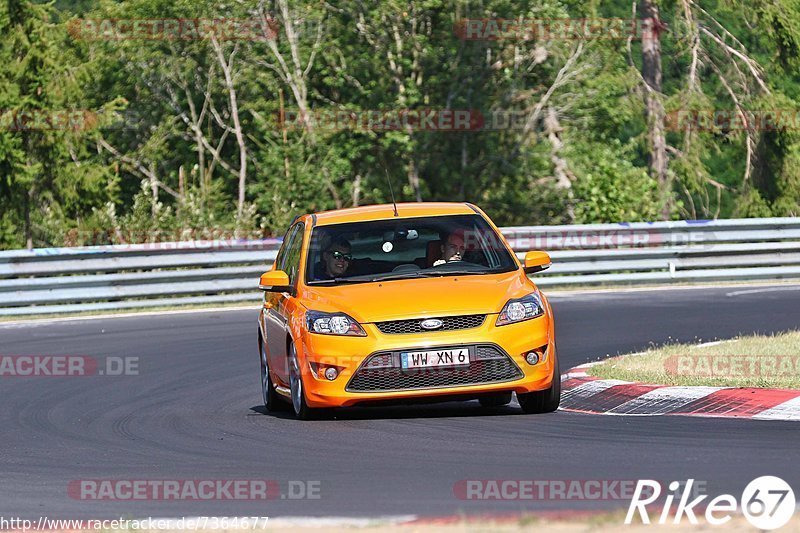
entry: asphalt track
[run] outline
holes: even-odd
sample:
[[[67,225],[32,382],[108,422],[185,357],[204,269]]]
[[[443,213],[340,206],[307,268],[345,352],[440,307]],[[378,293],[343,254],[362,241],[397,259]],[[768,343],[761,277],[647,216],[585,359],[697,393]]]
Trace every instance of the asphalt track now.
[[[475,402],[387,408],[365,408],[342,412],[337,420],[300,422],[288,417],[261,413],[256,336],[256,311],[228,311],[0,326],[0,355],[139,356],[139,375],[120,377],[0,377],[0,517],[81,518],[215,516],[339,516],[438,515],[566,508],[627,507],[627,501],[465,501],[454,496],[454,483],[468,479],[584,480],[693,479],[704,481],[710,494],[739,494],[749,480],[762,475],[778,475],[800,490],[800,424],[790,422],[662,417],[611,417],[562,412],[528,417],[512,406],[485,411]],[[723,288],[567,295],[552,298],[557,320],[557,335],[563,369],[605,356],[674,340],[726,338],[742,333],[783,331],[800,327],[800,286],[765,289]],[[288,480],[320,481],[319,500],[225,501],[80,501],[67,495],[69,481],[83,479],[269,479],[279,481],[285,496]]]

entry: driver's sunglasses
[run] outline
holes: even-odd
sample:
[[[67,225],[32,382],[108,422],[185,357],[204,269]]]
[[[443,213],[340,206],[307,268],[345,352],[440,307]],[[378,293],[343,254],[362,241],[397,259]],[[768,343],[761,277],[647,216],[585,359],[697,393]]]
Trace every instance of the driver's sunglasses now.
[[[349,262],[352,261],[352,254],[348,253],[345,253],[337,251],[333,251],[331,252],[330,252],[332,256],[335,260],[344,260]]]

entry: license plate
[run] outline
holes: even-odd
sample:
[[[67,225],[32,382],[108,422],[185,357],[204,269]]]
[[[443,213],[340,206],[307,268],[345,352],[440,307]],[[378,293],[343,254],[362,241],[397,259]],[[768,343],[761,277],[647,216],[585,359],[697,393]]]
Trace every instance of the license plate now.
[[[423,351],[401,352],[401,365],[402,369],[460,366],[469,365],[469,352],[468,348],[450,348],[448,349]]]

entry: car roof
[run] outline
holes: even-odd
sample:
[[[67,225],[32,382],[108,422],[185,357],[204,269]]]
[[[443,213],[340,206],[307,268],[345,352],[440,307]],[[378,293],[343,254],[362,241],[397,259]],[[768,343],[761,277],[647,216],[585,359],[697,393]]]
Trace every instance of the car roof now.
[[[367,206],[334,210],[315,213],[316,225],[327,225],[354,222],[361,222],[375,220],[382,220],[394,218],[394,209],[392,204],[368,205]],[[467,203],[434,202],[417,202],[413,203],[397,203],[398,217],[403,218],[450,215],[476,214],[477,210]]]

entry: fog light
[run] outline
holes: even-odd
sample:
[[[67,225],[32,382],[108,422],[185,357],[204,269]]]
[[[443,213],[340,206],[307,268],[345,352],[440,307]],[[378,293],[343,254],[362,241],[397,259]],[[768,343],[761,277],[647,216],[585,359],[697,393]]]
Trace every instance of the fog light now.
[[[338,375],[336,368],[332,367],[328,367],[325,371],[325,376],[328,380],[332,381],[336,379]]]
[[[536,352],[532,351],[526,354],[525,358],[527,363],[531,365],[536,365],[539,361],[539,356]]]

